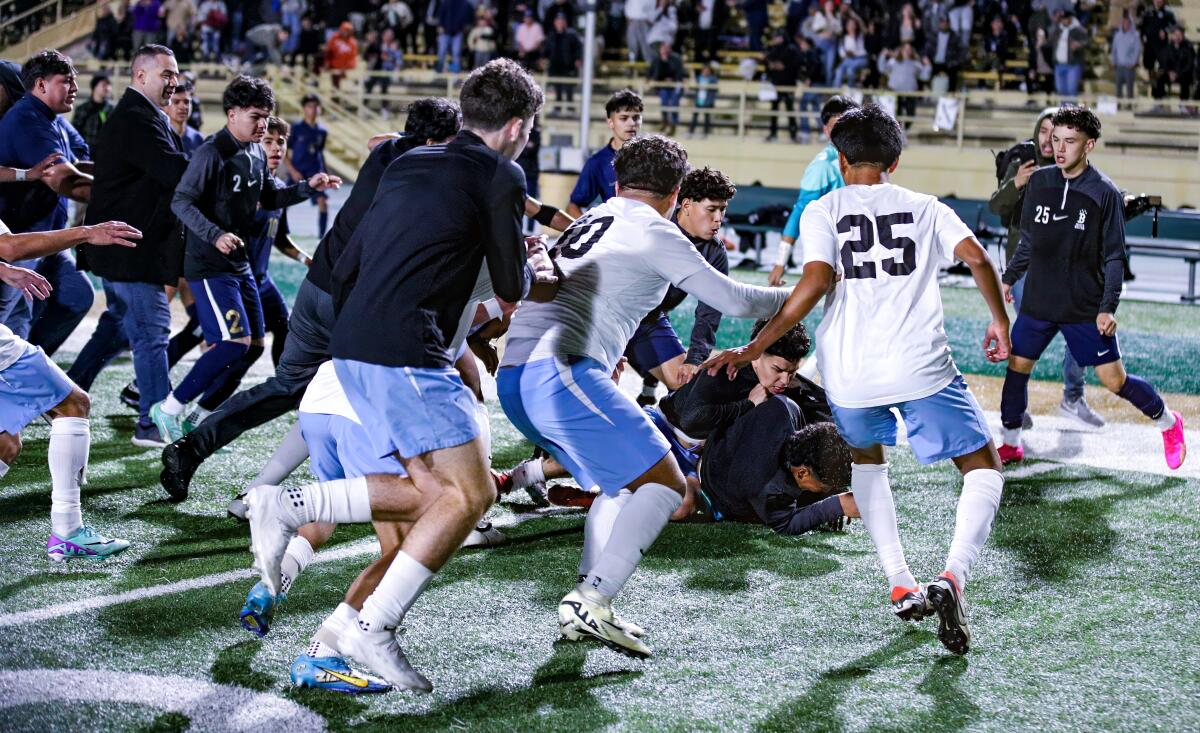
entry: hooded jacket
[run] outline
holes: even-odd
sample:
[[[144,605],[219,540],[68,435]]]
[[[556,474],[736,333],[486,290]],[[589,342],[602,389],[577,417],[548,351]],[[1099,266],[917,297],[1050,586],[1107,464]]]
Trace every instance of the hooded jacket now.
[[[1015,252],[1020,236],[1021,215],[1024,193],[1024,189],[1018,189],[1015,183],[1016,174],[1021,164],[1015,159],[1009,166],[999,187],[989,199],[989,210],[1008,224],[1005,261],[1010,260]],[[1032,140],[1026,141],[1034,143],[1037,167],[1053,164],[1053,159],[1042,156],[1040,148],[1037,143],[1038,132],[1043,121],[1057,112],[1057,107],[1050,107],[1043,110],[1034,123]]]

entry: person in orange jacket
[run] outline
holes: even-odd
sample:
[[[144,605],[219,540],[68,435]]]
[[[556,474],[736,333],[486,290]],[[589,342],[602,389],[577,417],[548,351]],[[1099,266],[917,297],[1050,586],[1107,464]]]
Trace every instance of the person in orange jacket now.
[[[341,24],[337,33],[330,37],[326,47],[325,57],[327,67],[331,70],[334,88],[338,88],[347,71],[354,69],[358,59],[358,45],[354,33],[354,27],[350,22],[346,21]]]

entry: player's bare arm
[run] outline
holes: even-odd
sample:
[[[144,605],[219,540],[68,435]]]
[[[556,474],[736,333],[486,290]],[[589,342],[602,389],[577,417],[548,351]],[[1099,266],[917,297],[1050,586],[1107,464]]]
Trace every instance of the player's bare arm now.
[[[983,347],[988,362],[996,363],[1006,360],[1010,351],[1009,328],[1009,319],[1004,304],[1006,297],[1011,295],[1008,290],[1002,295],[999,275],[994,265],[984,249],[974,237],[962,240],[954,249],[955,257],[969,267],[981,294],[988,306],[992,319],[985,332]]]
[[[135,228],[122,222],[106,222],[101,224],[77,227],[56,231],[0,235],[0,258],[10,261],[43,257],[82,244],[111,245],[135,247],[136,241],[142,239],[142,233]]]
[[[55,152],[49,155],[36,165],[28,169],[22,169],[0,166],[0,183],[27,181],[32,182],[42,180],[47,170],[62,160],[62,153]]]
[[[282,240],[277,239],[274,243],[276,249],[288,257],[307,267],[311,266],[312,262],[311,256],[297,246],[290,236],[287,236]]]

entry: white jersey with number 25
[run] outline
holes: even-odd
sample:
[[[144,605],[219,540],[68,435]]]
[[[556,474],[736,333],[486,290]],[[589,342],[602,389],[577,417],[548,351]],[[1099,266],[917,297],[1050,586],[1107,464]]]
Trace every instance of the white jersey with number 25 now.
[[[923,398],[942,390],[958,374],[949,345],[937,277],[939,269],[953,262],[955,246],[973,234],[951,209],[934,197],[886,183],[875,185],[852,185],[829,193],[806,208],[799,229],[806,262],[825,262],[835,269],[835,285],[827,297],[822,321],[816,335],[818,366],[829,399],[840,407],[859,408],[886,405]]]

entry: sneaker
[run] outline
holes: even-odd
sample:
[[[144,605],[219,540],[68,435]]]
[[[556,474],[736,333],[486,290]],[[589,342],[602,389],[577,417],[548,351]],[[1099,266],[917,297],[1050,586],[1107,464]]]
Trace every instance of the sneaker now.
[[[277,595],[282,585],[281,562],[289,542],[296,531],[284,524],[280,504],[280,486],[262,485],[249,490],[246,496],[247,515],[251,531],[251,547],[255,560],[255,566],[260,572],[264,586],[271,595]]]
[[[168,442],[163,439],[158,427],[154,425],[146,426],[138,424],[135,426],[134,433],[131,439],[132,445],[143,448],[156,448],[161,449],[167,446]]]
[[[183,428],[183,416],[166,414],[162,409],[162,401],[153,405],[150,410],[149,416],[152,422],[158,427],[160,434],[172,443],[184,437]]]
[[[164,468],[160,475],[160,483],[174,501],[184,501],[188,495],[190,482],[203,460],[196,452],[190,440],[186,438],[164,446],[161,458]]]
[[[891,604],[892,612],[900,619],[906,621],[919,621],[933,613],[925,594],[919,587],[907,588],[897,586],[892,588],[891,595]]]
[[[482,521],[470,533],[461,546],[465,549],[472,548],[483,548],[499,546],[508,543],[508,538],[501,531],[493,527],[490,522]]]
[[[967,622],[967,610],[965,598],[952,574],[945,572],[926,586],[925,592],[931,605],[939,617],[938,639],[947,649],[956,654],[966,654],[969,650],[971,637]]]
[[[534,505],[539,508],[544,508],[550,506],[550,502],[547,498],[547,486],[545,481],[539,481],[531,484],[525,487],[526,493]]]
[[[577,507],[586,509],[590,508],[598,495],[567,484],[557,484],[548,488],[546,497],[550,504],[563,507]]]
[[[563,638],[570,641],[595,640],[619,653],[633,658],[644,659],[650,657],[652,652],[641,640],[615,621],[611,606],[595,602],[577,588],[563,598],[558,607],[560,632]]]
[[[352,694],[375,693],[387,692],[392,686],[383,680],[351,668],[343,657],[313,657],[301,653],[290,666],[290,675],[292,682],[296,687],[321,689]]]
[[[242,627],[261,638],[269,632],[275,610],[286,598],[286,593],[275,596],[268,592],[265,585],[261,581],[252,588],[247,597],[239,616]]]
[[[1184,461],[1187,453],[1184,430],[1184,420],[1179,412],[1171,411],[1175,418],[1174,426],[1163,432],[1164,454],[1168,467],[1173,470],[1180,468]]]
[[[129,547],[129,542],[121,539],[113,539],[100,535],[91,525],[84,525],[71,536],[63,538],[52,532],[47,541],[47,554],[50,559],[59,562],[82,558],[93,560],[103,560],[121,553]]]
[[[1019,462],[1023,460],[1025,456],[1025,452],[1023,446],[1011,446],[1003,443],[998,449],[999,456],[1003,465]]]
[[[510,493],[513,489],[513,479],[510,471],[498,472],[492,469],[491,474],[497,493],[498,498]]]
[[[1083,397],[1071,402],[1064,398],[1059,406],[1059,413],[1076,421],[1088,427],[1101,428],[1105,426],[1106,421],[1090,407]]]
[[[242,492],[227,504],[227,516],[243,522],[248,521],[246,515],[246,502],[245,504],[246,493]]]
[[[136,410],[140,410],[140,393],[136,381],[132,381],[121,390],[119,395],[119,399],[123,404],[132,409]]]
[[[412,667],[397,642],[394,629],[377,632],[364,631],[358,623],[350,624],[340,639],[340,646],[345,654],[354,658],[378,674],[385,680],[400,689],[409,690],[420,693],[432,692],[432,683]]]

